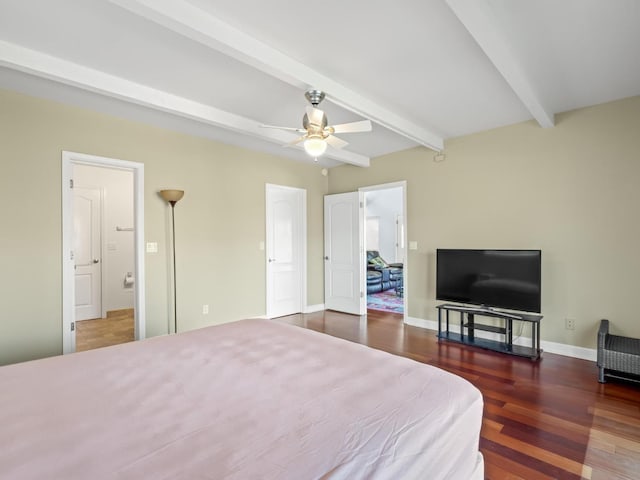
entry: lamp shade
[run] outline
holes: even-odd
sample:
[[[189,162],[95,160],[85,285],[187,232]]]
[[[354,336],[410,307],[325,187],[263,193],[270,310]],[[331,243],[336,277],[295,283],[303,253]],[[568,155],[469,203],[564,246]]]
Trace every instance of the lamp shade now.
[[[319,136],[311,136],[304,141],[304,148],[307,154],[315,158],[316,158],[324,154],[327,148],[327,144],[325,140]]]
[[[169,190],[162,190],[159,192],[162,198],[166,201],[170,203],[175,203],[179,201],[184,195],[184,190],[167,189]]]

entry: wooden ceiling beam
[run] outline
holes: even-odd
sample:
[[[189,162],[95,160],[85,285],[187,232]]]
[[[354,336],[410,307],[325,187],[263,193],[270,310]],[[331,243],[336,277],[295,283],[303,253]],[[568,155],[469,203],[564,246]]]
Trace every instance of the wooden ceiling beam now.
[[[0,40],[0,65],[40,77],[52,80],[88,91],[133,103],[248,135],[277,144],[282,145],[296,139],[298,135],[279,130],[260,128],[260,122],[160,90],[156,89],[40,52]],[[328,149],[324,156],[343,162],[359,166],[368,167],[370,163],[369,157],[345,150]]]
[[[509,46],[510,42],[503,34],[486,0],[446,0],[447,4],[474,39],[531,114],[542,127],[554,127],[554,113],[544,106],[543,100],[537,91],[534,84],[523,68],[517,56]]]
[[[216,17],[184,0],[109,0],[114,4],[186,37],[198,42],[294,86],[302,90],[316,88],[326,92],[328,100],[378,124],[417,143],[437,151],[443,150],[443,138],[439,135],[413,123],[302,63],[297,61],[266,44],[229,25]]]

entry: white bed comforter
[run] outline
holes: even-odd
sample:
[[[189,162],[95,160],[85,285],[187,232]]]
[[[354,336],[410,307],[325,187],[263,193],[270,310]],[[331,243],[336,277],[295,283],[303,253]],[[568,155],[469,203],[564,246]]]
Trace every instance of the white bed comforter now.
[[[466,480],[483,477],[478,447],[483,402],[480,392],[465,380],[440,369],[298,327],[262,320],[243,321],[82,353],[28,362],[0,368],[0,479],[223,479],[227,480],[384,479]]]

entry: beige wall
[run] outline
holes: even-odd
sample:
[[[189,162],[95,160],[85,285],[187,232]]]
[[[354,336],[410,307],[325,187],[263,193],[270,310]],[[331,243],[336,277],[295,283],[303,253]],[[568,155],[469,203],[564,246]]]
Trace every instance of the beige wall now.
[[[529,122],[447,141],[445,162],[434,163],[431,150],[417,148],[374,159],[369,169],[346,166],[331,169],[328,184],[319,167],[259,153],[10,92],[0,90],[0,186],[5,195],[0,238],[0,364],[61,353],[61,150],[67,150],[145,163],[145,241],[158,241],[160,252],[146,255],[147,336],[166,334],[170,317],[168,271],[169,209],[156,193],[161,188],[182,188],[187,192],[176,208],[179,315],[182,330],[265,313],[264,253],[257,248],[264,238],[265,182],[308,189],[308,305],[323,303],[322,197],[328,188],[333,194],[361,187],[407,179],[408,215],[408,239],[419,242],[419,250],[408,252],[410,265],[409,316],[435,320],[434,258],[437,247],[484,248],[540,248],[543,252],[543,340],[594,348],[598,319],[608,316],[619,333],[640,337],[635,298],[640,272],[640,229],[637,210],[640,205],[640,97],[557,115],[557,126],[547,130]],[[576,319],[576,331],[565,331],[564,318]],[[200,306],[210,304],[211,314],[203,317]]]
[[[146,255],[146,280],[147,336],[167,333],[170,316],[168,272],[169,208],[156,194],[160,188],[181,188],[187,192],[176,208],[176,238],[177,250],[179,329],[184,330],[265,313],[265,271],[264,252],[257,247],[265,238],[265,182],[307,189],[308,239],[308,305],[323,303],[322,224],[322,198],[327,190],[327,180],[315,165],[296,162],[40,99],[0,90],[0,183],[5,199],[0,230],[0,324],[0,364],[59,354],[62,348],[61,317],[61,151],[66,150],[145,163],[145,240],[159,243],[159,253]],[[201,315],[202,304],[210,304],[210,315]]]
[[[422,319],[435,320],[435,249],[440,248],[531,248],[543,251],[542,340],[594,348],[599,318],[610,318],[617,333],[640,337],[638,292],[640,284],[640,96],[557,115],[555,128],[543,129],[532,121],[446,141],[445,162],[436,163],[430,150],[417,148],[377,158],[368,170],[344,165],[330,170],[329,192],[340,193],[364,186],[407,180],[408,216],[408,240],[418,241],[418,251],[408,251],[410,266],[408,315]],[[576,319],[576,331],[565,330],[565,318]]]

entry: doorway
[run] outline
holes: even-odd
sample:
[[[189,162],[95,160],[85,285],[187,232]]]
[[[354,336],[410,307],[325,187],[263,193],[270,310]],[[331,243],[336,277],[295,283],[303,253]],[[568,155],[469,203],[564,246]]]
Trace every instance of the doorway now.
[[[143,164],[71,152],[63,152],[62,156],[63,292],[63,353],[71,353],[77,350],[76,334],[82,322],[82,331],[97,335],[113,326],[116,332],[122,333],[122,324],[133,322],[133,339],[138,340],[145,337],[143,229]],[[98,347],[108,344],[98,340],[92,343]]]
[[[367,248],[367,230],[375,232],[380,230],[380,219],[373,215],[368,227],[366,220],[366,196],[376,192],[395,189],[400,198],[400,208],[394,220],[403,219],[403,225],[399,229],[394,224],[391,230],[391,236],[396,239],[397,231],[401,231],[399,238],[405,241],[407,225],[406,220],[406,181],[397,182],[361,188],[355,192],[325,195],[324,201],[325,309],[360,315],[367,314]],[[401,313],[406,322],[408,300],[407,291],[409,262],[406,257],[397,258],[397,253],[404,254],[405,248],[396,249],[392,240],[390,257],[394,260],[401,259],[401,262],[393,261],[389,263],[402,263],[402,277],[401,284],[397,283],[391,285],[399,307],[397,313]],[[369,233],[380,246],[383,238],[374,233]]]
[[[405,314],[406,255],[405,236],[405,181],[396,183],[373,186],[360,189],[364,194],[365,216],[366,221],[365,240],[366,262],[367,266],[366,277],[367,310],[374,310],[401,314]]]

